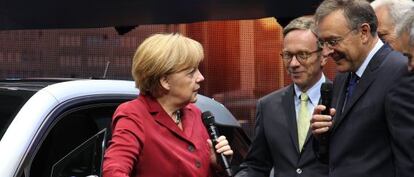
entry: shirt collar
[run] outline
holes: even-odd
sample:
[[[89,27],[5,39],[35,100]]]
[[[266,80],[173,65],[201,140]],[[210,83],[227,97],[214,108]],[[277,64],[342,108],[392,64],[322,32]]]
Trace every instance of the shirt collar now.
[[[323,73],[322,76],[317,83],[312,86],[306,93],[308,96],[312,104],[316,105],[319,101],[320,97],[320,88],[323,82],[327,81]],[[302,92],[296,84],[294,84],[295,96],[297,98],[300,100],[300,96]]]
[[[380,41],[379,39],[373,48],[365,59],[361,66],[360,66],[356,72],[356,74],[360,79],[361,77],[369,63],[375,54],[384,44],[381,40]]]

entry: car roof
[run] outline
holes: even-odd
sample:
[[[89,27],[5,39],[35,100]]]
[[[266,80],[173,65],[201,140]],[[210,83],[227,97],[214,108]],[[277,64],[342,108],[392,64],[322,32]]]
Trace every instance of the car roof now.
[[[9,78],[11,79],[6,79],[0,80],[0,88],[9,89],[27,90],[36,92],[37,91],[44,88],[49,85],[55,84],[61,82],[69,81],[74,80],[78,80],[80,79],[70,78]]]
[[[26,90],[33,91],[34,93],[39,91],[46,92],[54,97],[59,103],[78,97],[103,94],[126,95],[133,95],[135,96],[139,94],[139,90],[135,86],[135,82],[127,80],[116,80],[94,79],[61,78],[26,78],[24,79],[18,79],[0,80],[0,88],[12,90]],[[240,126],[232,114],[220,103],[208,97],[199,94],[196,104],[202,111],[211,111],[216,117],[217,124],[232,126]],[[73,91],[68,92],[69,89]]]

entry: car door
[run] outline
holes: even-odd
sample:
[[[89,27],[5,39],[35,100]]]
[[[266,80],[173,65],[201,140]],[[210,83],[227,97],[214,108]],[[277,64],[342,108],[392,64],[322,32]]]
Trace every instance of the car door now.
[[[126,97],[116,97],[106,98],[101,96],[96,98],[90,97],[79,99],[71,100],[64,104],[62,104],[49,115],[35,139],[24,162],[23,168],[18,174],[23,177],[51,177],[100,176],[105,144],[110,136],[110,124],[112,115],[117,107],[120,103],[134,98],[134,96]]]

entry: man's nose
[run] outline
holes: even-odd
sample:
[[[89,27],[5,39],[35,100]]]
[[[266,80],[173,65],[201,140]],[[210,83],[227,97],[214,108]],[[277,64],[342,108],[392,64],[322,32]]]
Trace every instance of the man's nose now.
[[[297,57],[295,56],[297,55],[293,55],[291,60],[289,64],[291,66],[296,66],[300,65],[300,63]]]
[[[328,56],[335,51],[331,48],[326,46],[325,45],[322,49],[322,52],[321,53],[323,57],[327,57]]]

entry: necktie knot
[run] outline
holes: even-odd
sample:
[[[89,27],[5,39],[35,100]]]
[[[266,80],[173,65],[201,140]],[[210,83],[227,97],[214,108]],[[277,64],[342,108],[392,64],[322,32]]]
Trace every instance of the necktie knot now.
[[[351,97],[352,94],[358,82],[359,78],[359,76],[357,74],[353,72],[353,73],[350,74],[349,83],[348,82],[347,93],[347,97]]]
[[[308,101],[309,98],[307,94],[305,93],[301,93],[300,98],[301,101]]]
[[[359,77],[356,73],[352,72],[353,73],[350,73],[348,84],[346,92],[346,95],[342,109],[343,112],[345,108],[345,107],[351,98],[352,95],[355,89],[355,88],[357,85],[360,78]]]
[[[351,85],[353,85],[357,83],[359,79],[359,76],[355,73],[351,73],[349,83]]]

